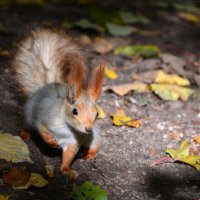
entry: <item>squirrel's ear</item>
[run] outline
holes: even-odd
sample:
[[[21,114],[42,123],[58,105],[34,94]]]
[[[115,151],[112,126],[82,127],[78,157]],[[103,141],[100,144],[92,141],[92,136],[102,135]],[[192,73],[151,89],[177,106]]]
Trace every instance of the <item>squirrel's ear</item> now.
[[[101,91],[101,88],[104,75],[104,71],[105,65],[100,65],[94,69],[91,74],[90,79],[88,83],[86,91],[88,95],[96,101],[100,95]]]
[[[72,85],[67,86],[67,89],[66,98],[70,104],[74,104],[76,99],[76,96],[77,86],[74,84]]]

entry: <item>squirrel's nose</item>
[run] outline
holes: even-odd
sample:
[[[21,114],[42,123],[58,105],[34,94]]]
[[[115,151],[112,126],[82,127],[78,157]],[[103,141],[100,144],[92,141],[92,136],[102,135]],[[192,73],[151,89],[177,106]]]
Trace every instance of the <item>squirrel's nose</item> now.
[[[92,127],[85,127],[86,132],[91,132],[92,131]]]

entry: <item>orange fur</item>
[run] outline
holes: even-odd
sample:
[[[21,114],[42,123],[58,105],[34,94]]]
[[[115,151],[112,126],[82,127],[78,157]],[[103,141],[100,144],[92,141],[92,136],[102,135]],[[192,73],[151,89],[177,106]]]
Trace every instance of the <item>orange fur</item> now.
[[[88,83],[86,92],[87,92],[88,95],[96,101],[100,95],[101,91],[101,88],[104,75],[104,71],[105,65],[100,65],[94,69],[91,75],[91,78]]]
[[[97,150],[93,148],[90,148],[87,153],[88,154],[84,157],[86,160],[95,159],[96,159],[96,154]]]
[[[67,148],[66,150],[63,150],[62,163],[61,167],[60,168],[61,172],[64,174],[68,174],[69,177],[73,180],[75,180],[78,176],[77,172],[71,169],[70,170],[70,166],[78,150],[78,145],[76,144],[70,144]]]
[[[54,148],[58,148],[59,145],[58,144],[56,141],[50,134],[47,130],[47,129],[43,127],[43,128],[40,129],[40,134],[44,141],[48,144]]]

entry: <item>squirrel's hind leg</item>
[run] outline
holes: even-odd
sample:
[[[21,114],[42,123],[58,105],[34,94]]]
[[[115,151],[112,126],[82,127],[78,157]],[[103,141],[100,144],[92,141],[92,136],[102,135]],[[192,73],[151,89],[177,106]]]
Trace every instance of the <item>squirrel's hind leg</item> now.
[[[50,146],[54,148],[58,148],[59,146],[56,140],[54,139],[46,128],[42,127],[39,131],[41,136],[46,143],[50,145]]]

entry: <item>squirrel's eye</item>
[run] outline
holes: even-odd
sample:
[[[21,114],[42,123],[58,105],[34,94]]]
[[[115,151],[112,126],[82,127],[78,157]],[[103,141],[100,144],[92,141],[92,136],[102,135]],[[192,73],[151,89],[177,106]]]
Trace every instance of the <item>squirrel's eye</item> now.
[[[78,111],[75,107],[72,112],[73,112],[73,115],[78,115]]]

